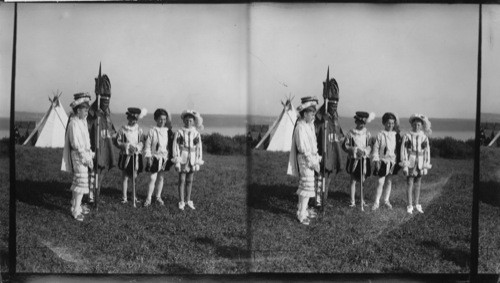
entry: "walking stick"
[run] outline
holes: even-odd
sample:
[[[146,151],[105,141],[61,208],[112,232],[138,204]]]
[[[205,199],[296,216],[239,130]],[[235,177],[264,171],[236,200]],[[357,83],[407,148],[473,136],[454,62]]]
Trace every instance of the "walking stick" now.
[[[360,185],[361,203],[361,211],[365,212],[364,211],[364,200],[363,183],[363,169],[364,165],[363,162],[363,157],[361,157],[360,162],[361,160],[360,169]]]
[[[329,68],[328,66],[326,82],[326,87],[323,94],[325,102],[324,113],[324,118],[323,141],[323,147],[322,151],[323,155],[322,154],[323,163],[322,174],[321,201],[322,205],[321,206],[321,211],[323,217],[325,213],[326,199],[326,167],[327,147],[326,145],[328,140],[327,137],[327,130],[328,130],[327,126],[328,122],[327,118],[328,112],[328,102],[329,80]]]
[[[135,153],[134,151],[132,158],[132,166],[133,170],[132,175],[132,184],[133,202],[133,206],[135,209],[136,205],[136,198],[135,181]]]
[[[100,191],[99,182],[99,169],[98,171],[99,163],[99,150],[100,144],[99,146],[100,126],[100,117],[99,115],[100,107],[101,83],[102,85],[101,78],[101,63],[99,67],[99,72],[97,80],[96,96],[97,104],[96,114],[97,116],[97,121],[95,138],[96,144],[96,153],[95,151],[96,159],[96,163],[94,167],[95,176],[94,183],[95,181],[94,188],[94,193],[95,203],[94,201],[95,210],[98,211],[98,207]]]

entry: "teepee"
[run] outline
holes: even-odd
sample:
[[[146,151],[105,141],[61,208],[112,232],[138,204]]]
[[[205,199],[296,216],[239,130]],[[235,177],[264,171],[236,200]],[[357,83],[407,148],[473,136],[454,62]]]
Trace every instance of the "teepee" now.
[[[294,98],[290,98],[285,101],[287,102],[282,102],[283,108],[281,113],[257,145],[256,148],[261,148],[264,144],[267,139],[269,139],[269,143],[266,150],[271,151],[290,151],[292,142],[293,131],[298,115],[297,111],[290,101]]]
[[[488,145],[490,147],[493,145],[500,136],[500,132],[498,132],[495,136],[490,142]]]
[[[64,147],[66,126],[68,122],[68,117],[59,100],[61,93],[54,95],[52,99],[49,96],[50,107],[23,144],[24,145],[28,144],[31,139],[36,139],[35,146],[38,147],[43,147],[60,148]]]

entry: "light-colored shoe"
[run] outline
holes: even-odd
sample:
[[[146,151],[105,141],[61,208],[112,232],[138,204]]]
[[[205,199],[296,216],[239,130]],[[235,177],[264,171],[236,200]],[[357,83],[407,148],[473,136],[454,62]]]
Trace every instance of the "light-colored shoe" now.
[[[80,221],[80,222],[84,220],[84,216],[81,214],[77,214],[79,215],[74,216],[75,220]]]
[[[424,213],[420,204],[417,204],[415,207],[418,212],[423,214]]]
[[[180,210],[184,210],[185,204],[184,202],[180,202],[179,201],[178,206]]]
[[[125,198],[123,198],[121,202],[123,204],[129,203],[127,202],[129,201]]]
[[[352,207],[356,207],[356,206],[355,202],[350,201],[352,202],[350,203],[349,207],[354,208]]]
[[[187,204],[187,206],[194,210],[195,210],[194,204],[193,201],[188,201]]]
[[[308,217],[312,219],[312,218],[316,218],[317,216],[317,212],[313,210],[315,209],[310,208],[312,209],[307,209]]]
[[[374,205],[372,207],[372,211],[374,211],[378,209],[379,207],[379,203],[374,203]]]
[[[320,196],[318,195],[319,196],[315,197],[315,205],[316,207],[320,207],[322,204],[321,200],[322,202],[322,200]]]
[[[412,214],[413,212],[413,207],[414,206],[410,205],[408,206],[407,207],[407,213]]]
[[[392,210],[393,208],[390,202],[388,201],[387,200],[384,204],[388,209]]]
[[[157,196],[156,201],[159,205],[164,206],[164,201],[160,198],[162,197],[158,197]]]
[[[310,219],[306,217],[301,220],[299,218],[299,222],[304,225],[309,225],[310,223]]]
[[[90,213],[90,210],[87,205],[81,205],[81,208],[82,214],[86,215]]]
[[[151,204],[151,200],[150,199],[146,199],[146,201],[145,201],[143,206],[145,207],[149,207]]]

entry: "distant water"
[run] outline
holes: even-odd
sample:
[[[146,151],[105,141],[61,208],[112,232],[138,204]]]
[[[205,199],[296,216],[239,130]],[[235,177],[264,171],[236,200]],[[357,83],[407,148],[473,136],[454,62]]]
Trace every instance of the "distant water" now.
[[[245,135],[247,130],[246,127],[247,123],[252,124],[264,124],[271,125],[277,117],[267,116],[224,115],[216,115],[211,114],[207,115],[202,115],[205,129],[201,132],[204,134],[219,133],[225,136]],[[462,140],[472,139],[475,135],[475,119],[431,119],[433,132],[430,138],[442,138],[447,136]],[[16,120],[21,121],[38,121],[43,117],[44,113],[36,113],[16,112]],[[9,118],[0,118],[0,138],[9,136]],[[140,121],[140,126],[146,131],[155,125],[152,112]],[[374,135],[383,128],[380,118],[376,118],[373,122],[369,123],[367,127],[370,132]],[[345,132],[355,126],[353,117],[340,117],[340,123]],[[114,125],[118,128],[127,123],[125,113],[121,114],[112,114],[112,118]],[[173,128],[175,130],[182,126],[182,121],[179,114],[172,114]],[[401,118],[400,121],[402,131],[408,131],[410,128],[408,118]]]
[[[202,115],[203,120],[204,130],[200,133],[207,134],[218,133],[225,136],[246,135],[246,116],[238,115]],[[18,112],[16,115],[16,121],[34,121],[38,122],[43,117],[44,113],[36,113]],[[142,119],[139,122],[140,127],[146,132],[156,124],[153,117],[153,113],[147,115]],[[125,114],[111,114],[111,118],[114,124],[117,129],[126,124],[127,122]],[[172,114],[172,122],[174,131],[182,126],[182,121],[179,114]],[[6,130],[6,136],[9,136],[9,119],[5,118],[0,118],[0,131]]]
[[[432,133],[431,138],[439,138],[450,137],[461,140],[473,139],[475,136],[475,119],[435,119],[431,119],[432,129]],[[249,118],[250,124],[266,124],[271,125],[277,117],[259,116],[254,116]],[[383,127],[380,116],[366,126],[372,135],[374,135],[383,129]],[[339,122],[344,132],[346,132],[355,127],[354,119],[351,117],[340,117]],[[400,118],[400,129],[404,132],[410,130],[409,118]]]

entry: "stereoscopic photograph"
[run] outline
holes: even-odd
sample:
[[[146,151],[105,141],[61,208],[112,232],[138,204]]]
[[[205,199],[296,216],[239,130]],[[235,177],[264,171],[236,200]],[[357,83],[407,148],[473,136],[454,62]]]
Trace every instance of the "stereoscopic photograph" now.
[[[33,4],[17,5],[17,41],[15,127],[17,144],[15,148],[16,170],[17,272],[30,273],[201,274],[239,274],[247,272],[245,120],[246,104],[246,55],[247,7],[239,5],[167,5]]]
[[[263,4],[251,6],[249,112],[255,143],[250,156],[249,192],[252,272],[367,273],[469,273],[476,101],[479,5],[454,5],[294,4]]]
[[[137,278],[148,275],[202,278],[263,279],[274,276],[342,275],[364,278],[374,275],[410,277],[452,275],[463,279],[474,273],[474,243],[479,242],[478,273],[498,274],[500,269],[499,176],[500,115],[498,93],[500,10],[497,5],[455,4],[285,3],[199,4],[114,3],[0,3],[0,12],[0,132],[0,191],[0,224],[7,228],[15,218],[16,231],[0,230],[0,271],[32,276],[110,275]],[[473,189],[479,189],[479,220],[473,217]],[[479,183],[474,182],[474,158],[480,158]],[[15,180],[10,178],[9,156],[15,156]],[[15,185],[15,207],[10,207],[11,183]],[[473,237],[473,223],[478,224],[479,239]],[[16,108],[11,114],[11,97]]]

